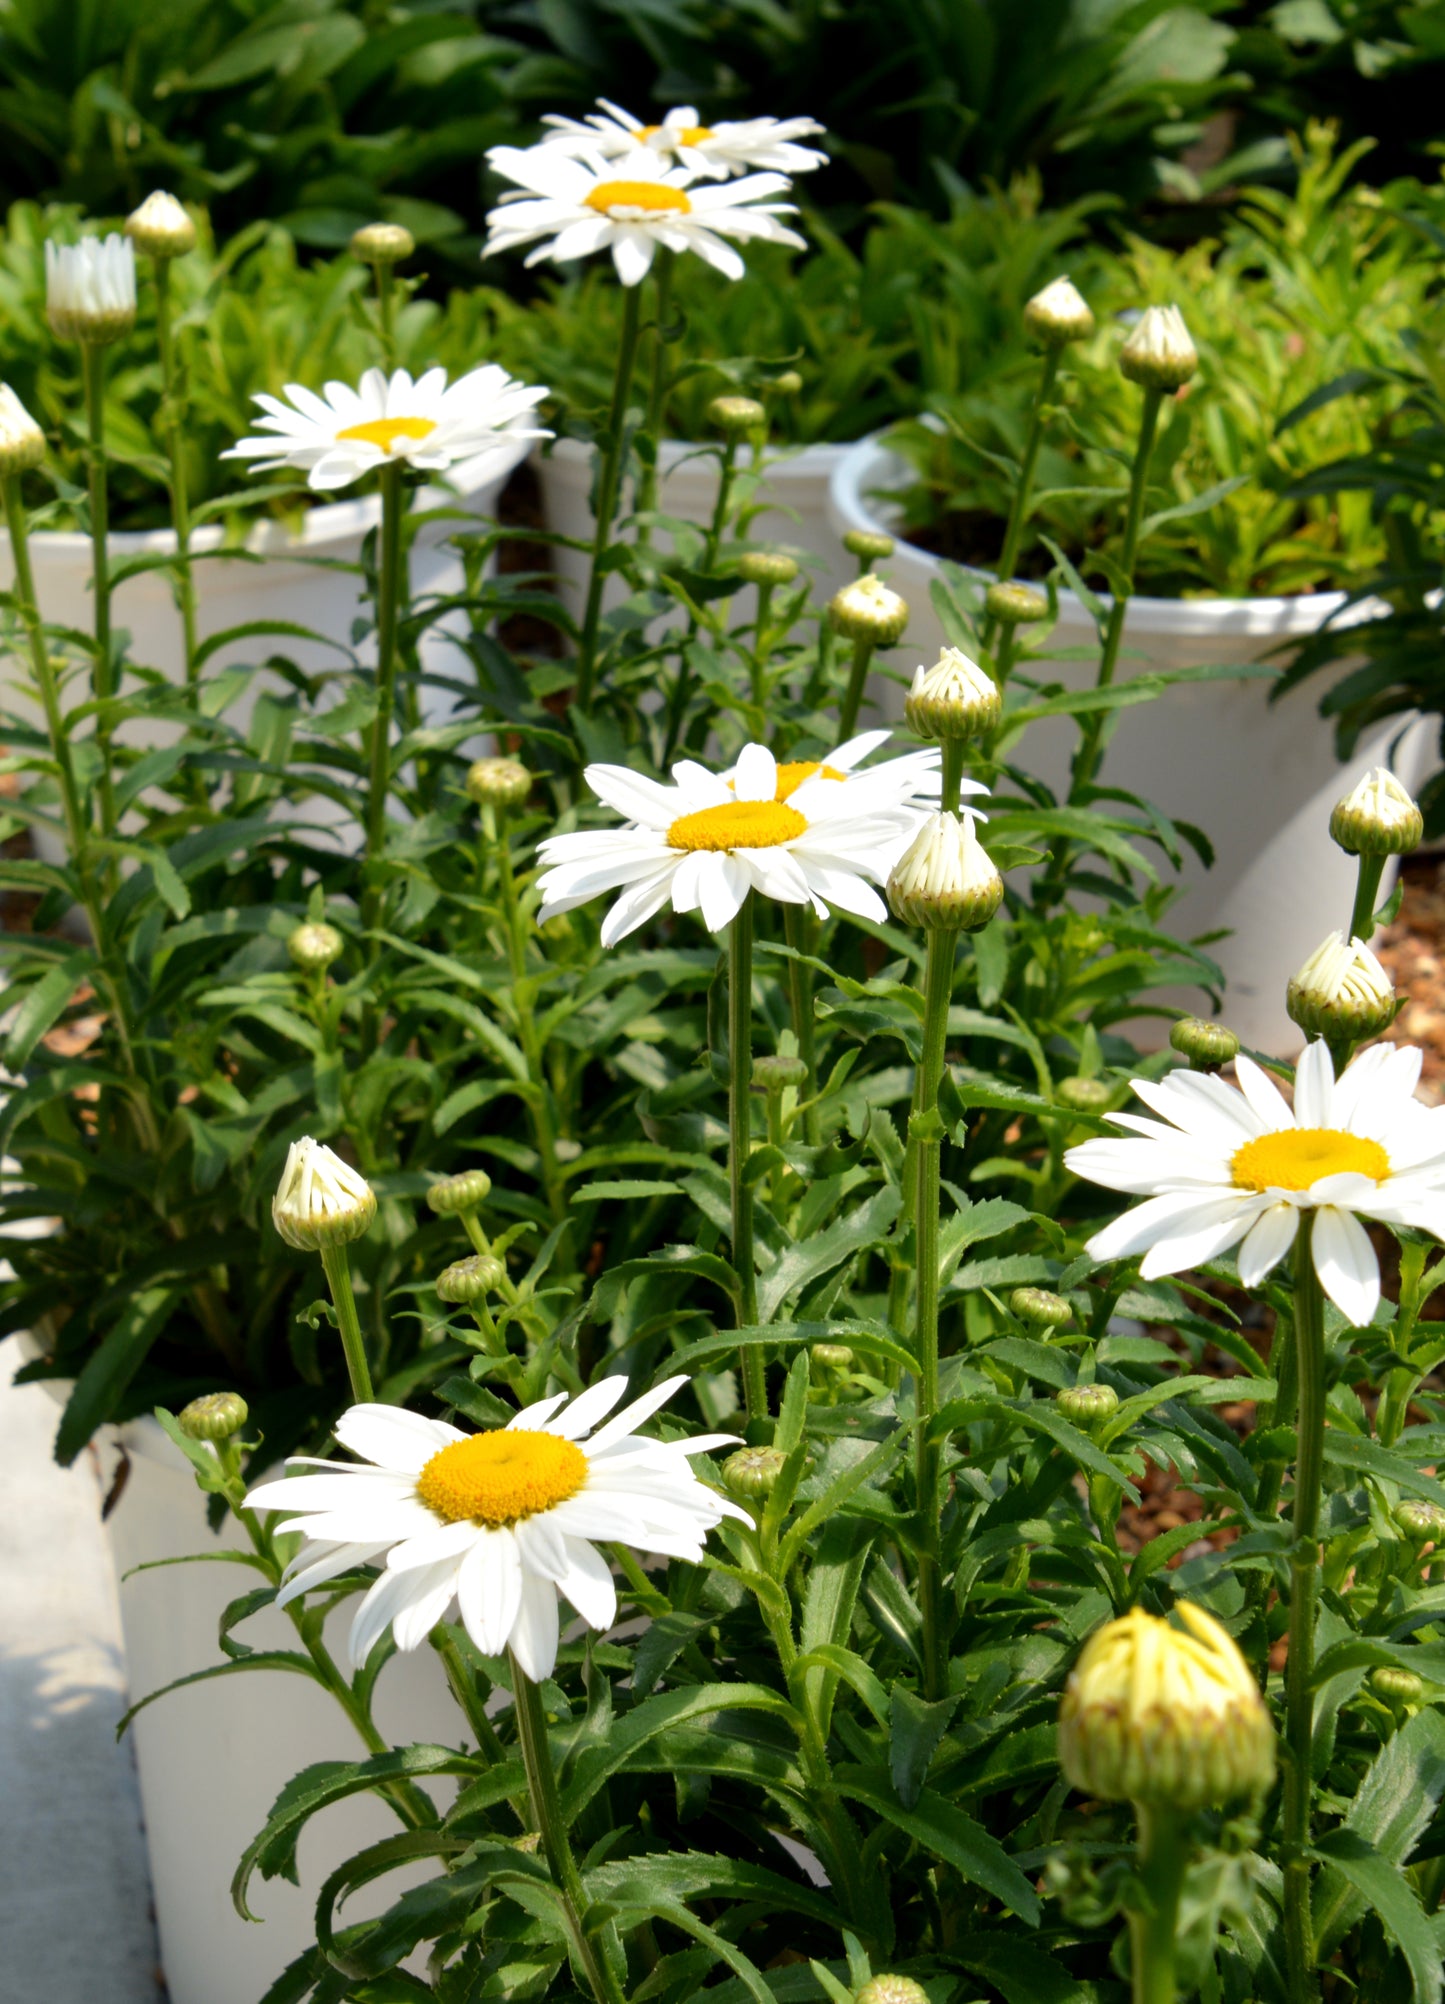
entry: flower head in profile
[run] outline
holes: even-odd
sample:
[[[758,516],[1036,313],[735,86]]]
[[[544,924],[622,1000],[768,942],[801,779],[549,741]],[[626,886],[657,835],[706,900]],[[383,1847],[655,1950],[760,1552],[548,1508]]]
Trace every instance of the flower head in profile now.
[[[288,1567],[279,1605],[385,1554],[384,1568],[358,1607],[350,1635],[350,1659],[359,1667],[389,1627],[402,1651],[417,1648],[455,1601],[469,1636],[485,1656],[510,1648],[527,1677],[539,1682],[555,1667],[561,1595],[593,1629],[604,1630],[616,1619],[616,1593],[609,1564],[593,1541],[616,1541],[684,1560],[700,1560],[706,1534],[728,1516],[750,1524],[747,1512],[700,1482],[687,1460],[736,1438],[710,1435],[666,1443],[640,1436],[638,1429],[687,1379],[671,1377],[609,1418],[626,1388],[625,1377],[611,1375],[577,1396],[554,1395],[524,1409],[504,1428],[473,1434],[388,1404],[353,1405],[335,1425],[338,1442],[362,1459],[358,1464],[319,1462],[251,1492],[249,1508],[286,1513],[280,1529],[303,1533],[309,1542]]]
[[[256,420],[259,434],[244,438],[221,457],[253,461],[256,472],[285,467],[306,473],[308,487],[321,492],[345,487],[381,467],[403,461],[424,471],[442,471],[464,460],[477,478],[485,478],[488,460],[501,461],[513,440],[551,436],[530,420],[548,391],[519,383],[498,366],[489,363],[448,384],[445,369],[434,368],[415,380],[401,368],[388,377],[379,369],[367,370],[356,388],[332,380],[320,395],[296,383],[285,387],[286,402],[264,393],[254,399],[266,414]]]
[[[1076,1176],[1148,1199],[1094,1235],[1086,1249],[1098,1261],[1144,1254],[1141,1271],[1146,1279],[1199,1266],[1236,1245],[1239,1274],[1245,1287],[1256,1287],[1291,1248],[1302,1211],[1315,1212],[1311,1254],[1323,1289],[1353,1325],[1368,1324],[1381,1295],[1378,1263],[1361,1218],[1445,1235],[1445,1110],[1428,1109],[1412,1097],[1422,1062],[1418,1048],[1376,1045],[1359,1055],[1336,1081],[1328,1048],[1323,1040],[1308,1045],[1297,1066],[1292,1109],[1265,1072],[1242,1053],[1236,1060],[1238,1088],[1209,1073],[1179,1070],[1158,1081],[1135,1079],[1132,1090],[1162,1119],[1119,1113],[1108,1118],[1140,1138],[1090,1140],[1070,1150],[1064,1159]]]
[[[895,790],[870,798],[818,770],[794,785],[764,745],[746,746],[729,777],[687,760],[674,765],[670,785],[618,766],[593,765],[583,775],[596,795],[630,822],[621,829],[558,834],[541,843],[541,923],[609,891],[623,890],[600,930],[604,946],[616,943],[669,903],[677,913],[699,912],[710,932],[729,925],[752,889],[783,903],[808,904],[823,918],[831,907],[881,921],[887,912],[873,885],[882,882],[918,823],[918,809],[900,804]]]
[[[612,161],[595,154],[574,158],[561,148],[544,143],[526,150],[498,146],[488,156],[493,167],[517,186],[489,215],[484,257],[533,244],[527,265],[549,258],[561,263],[609,249],[622,284],[634,286],[647,274],[659,246],[677,252],[693,251],[729,279],[743,276],[744,262],[726,239],[770,241],[804,249],[804,240],[777,219],[794,211],[791,204],[774,199],[789,193],[788,178],[778,173],[749,174],[738,180],[698,185],[691,169],[668,166],[663,156],[643,146]]]
[[[133,245],[127,237],[115,233],[102,239],[88,237],[73,245],[62,245],[48,239],[45,245],[46,311],[50,328],[57,337],[94,345],[112,342],[133,325],[136,317],[136,271]]]
[[[573,155],[596,155],[607,161],[644,148],[703,177],[724,178],[763,169],[790,175],[812,171],[826,163],[826,154],[796,143],[825,129],[807,116],[781,120],[766,117],[704,125],[695,106],[672,107],[657,124],[644,123],[607,99],[598,99],[598,111],[580,121],[556,115],[544,116],[544,146]]]
[[[330,1148],[308,1136],[291,1142],[272,1206],[273,1221],[280,1236],[295,1249],[309,1251],[350,1242],[364,1235],[376,1216],[376,1196],[365,1179]]]

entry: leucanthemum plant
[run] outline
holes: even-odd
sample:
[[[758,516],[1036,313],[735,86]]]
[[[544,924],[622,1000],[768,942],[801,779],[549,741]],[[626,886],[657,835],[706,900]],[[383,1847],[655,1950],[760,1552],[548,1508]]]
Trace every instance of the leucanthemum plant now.
[[[764,117],[703,123],[695,106],[672,107],[655,123],[645,123],[606,99],[598,99],[598,110],[580,121],[552,114],[543,118],[544,144],[572,155],[599,155],[605,159],[629,156],[643,147],[696,172],[716,179],[767,169],[790,175],[812,171],[826,164],[827,155],[797,142],[823,133],[823,126],[809,117],[782,119]]]

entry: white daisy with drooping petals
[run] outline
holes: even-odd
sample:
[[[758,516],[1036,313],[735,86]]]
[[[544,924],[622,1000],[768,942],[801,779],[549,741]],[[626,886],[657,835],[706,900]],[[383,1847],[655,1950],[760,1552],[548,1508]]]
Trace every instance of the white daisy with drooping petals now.
[[[832,907],[881,922],[887,910],[872,885],[885,882],[893,863],[911,839],[918,815],[888,795],[874,802],[816,771],[779,796],[780,768],[768,748],[753,743],[744,749],[730,776],[715,773],[690,760],[673,765],[671,786],[619,766],[593,765],[583,775],[599,798],[630,821],[616,830],[590,830],[548,837],[538,848],[545,871],[537,883],[544,899],[539,923],[615,889],[624,892],[602,922],[602,943],[614,945],[669,903],[677,913],[699,912],[710,932],[729,925],[752,889],[783,903],[810,904],[820,918]]]
[[[516,440],[551,437],[549,431],[528,422],[549,391],[520,383],[499,366],[490,363],[448,384],[446,370],[434,367],[415,380],[402,368],[388,377],[379,368],[366,371],[357,387],[332,380],[320,395],[300,385],[286,385],[287,403],[265,393],[253,399],[266,414],[256,420],[259,436],[246,436],[221,457],[254,461],[255,472],[287,467],[306,472],[310,488],[324,492],[349,485],[380,467],[402,460],[423,471],[443,471],[464,461],[469,485],[481,482],[496,463],[514,457]]]
[[[610,249],[618,276],[625,286],[637,285],[649,270],[658,246],[677,252],[692,251],[730,279],[741,278],[746,267],[726,239],[765,240],[805,249],[804,240],[777,219],[794,211],[792,205],[772,198],[788,194],[788,178],[776,173],[749,174],[738,180],[697,185],[690,169],[669,166],[660,154],[642,147],[611,161],[596,154],[577,158],[546,142],[527,150],[498,146],[488,156],[493,167],[518,185],[487,217],[489,232],[483,256],[536,244],[525,262],[530,266],[546,258],[564,262]]]
[[[827,163],[827,154],[796,142],[822,133],[825,127],[810,117],[779,119],[764,117],[704,125],[695,106],[672,107],[657,124],[647,124],[609,100],[598,98],[599,111],[580,121],[557,115],[545,116],[543,144],[576,155],[596,154],[608,160],[644,147],[703,176],[721,178],[765,169],[791,175],[814,170]]]
[[[1098,1261],[1144,1254],[1140,1272],[1147,1279],[1199,1266],[1237,1244],[1239,1276],[1247,1288],[1257,1287],[1295,1242],[1301,1212],[1313,1209],[1312,1259],[1324,1290],[1354,1326],[1370,1322],[1380,1298],[1379,1264],[1361,1218],[1445,1235],[1445,1109],[1429,1109],[1413,1097],[1422,1059],[1418,1048],[1375,1045],[1361,1054],[1336,1081],[1328,1048],[1322,1039],[1308,1046],[1297,1065],[1292,1109],[1263,1069],[1243,1055],[1236,1059],[1238,1089],[1214,1075],[1178,1070],[1159,1081],[1133,1080],[1134,1093],[1163,1119],[1116,1113],[1109,1120],[1143,1139],[1094,1139],[1069,1150],[1064,1161],[1077,1176],[1149,1199],[1094,1235],[1086,1249]]]
[[[687,1379],[672,1376],[608,1419],[626,1389],[626,1378],[611,1375],[575,1397],[551,1396],[521,1411],[506,1427],[474,1434],[387,1404],[354,1405],[336,1424],[336,1439],[363,1459],[357,1464],[295,1460],[315,1471],[267,1483],[250,1493],[249,1508],[288,1513],[279,1530],[304,1534],[309,1542],[288,1567],[278,1606],[386,1554],[384,1568],[359,1605],[350,1634],[350,1660],[359,1668],[389,1627],[400,1650],[416,1649],[456,1601],[466,1631],[483,1654],[496,1657],[509,1647],[526,1676],[540,1682],[555,1667],[561,1595],[594,1630],[606,1630],[616,1619],[616,1591],[608,1562],[595,1546],[612,1541],[696,1563],[703,1556],[705,1535],[727,1517],[753,1522],[743,1508],[705,1486],[688,1466],[688,1457],[733,1442],[734,1435],[707,1435],[666,1443],[640,1436],[637,1430]]]

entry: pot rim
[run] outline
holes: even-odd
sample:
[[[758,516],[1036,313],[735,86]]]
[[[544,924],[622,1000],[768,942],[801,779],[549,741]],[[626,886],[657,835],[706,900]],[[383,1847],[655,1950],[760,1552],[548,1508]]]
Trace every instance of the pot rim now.
[[[764,471],[770,480],[833,478],[845,455],[855,450],[858,443],[822,442],[793,447],[785,445],[766,461]],[[588,469],[593,449],[588,441],[567,437],[535,442],[532,455],[534,463],[546,466],[548,462],[571,473]],[[660,446],[660,463],[667,471],[719,441],[690,441],[664,437]],[[751,466],[752,448],[743,446],[736,457],[739,468]],[[694,463],[697,471],[713,475],[716,463],[699,459]]]
[[[1139,595],[1130,600],[1129,629],[1163,635],[1258,634],[1263,636],[1302,637],[1315,633],[1332,621],[1342,627],[1363,623],[1389,610],[1381,600],[1372,598],[1351,603],[1344,590],[1271,597],[1177,599]],[[896,529],[876,511],[867,491],[883,483],[888,463],[902,463],[876,433],[846,450],[830,481],[829,511],[839,532],[857,529],[896,535]],[[927,573],[938,572],[943,559],[899,537],[894,557]],[[1080,597],[1069,588],[1059,589],[1059,604],[1093,625]],[[994,582],[993,573],[963,566],[982,581]],[[1112,602],[1107,594],[1098,594],[1104,606]]]

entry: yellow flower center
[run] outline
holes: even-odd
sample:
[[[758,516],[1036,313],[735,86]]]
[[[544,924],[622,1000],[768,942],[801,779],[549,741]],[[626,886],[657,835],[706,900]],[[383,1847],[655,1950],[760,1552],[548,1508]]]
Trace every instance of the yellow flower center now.
[[[337,432],[337,440],[356,440],[372,444],[390,455],[397,440],[422,441],[438,428],[433,421],[419,417],[397,417],[368,420]]]
[[[784,803],[807,780],[821,773],[822,778],[841,782],[846,779],[846,774],[828,765],[807,761],[793,761],[777,765],[777,783],[775,799]]]
[[[1388,1154],[1378,1142],[1343,1131],[1320,1128],[1284,1130],[1263,1135],[1243,1145],[1231,1158],[1231,1172],[1235,1186],[1263,1193],[1271,1189],[1306,1190],[1323,1177],[1344,1173],[1359,1173],[1379,1183],[1391,1173]]]
[[[472,1521],[495,1529],[547,1510],[577,1494],[586,1483],[588,1457],[572,1442],[546,1432],[501,1428],[449,1444],[430,1458],[417,1477],[417,1496],[444,1522]]]
[[[711,807],[678,818],[669,827],[666,839],[669,847],[689,851],[729,851],[740,848],[753,849],[783,845],[805,832],[809,824],[803,814],[777,800],[771,802],[741,801]]]
[[[686,146],[695,146],[701,144],[712,136],[712,129],[701,125],[681,129],[677,136],[677,143]],[[660,125],[653,124],[642,127],[638,136],[645,141],[651,139],[664,129]]]
[[[585,197],[585,205],[607,215],[619,208],[641,209],[645,211],[687,213],[691,212],[691,202],[682,190],[658,182],[617,180],[599,183]]]

